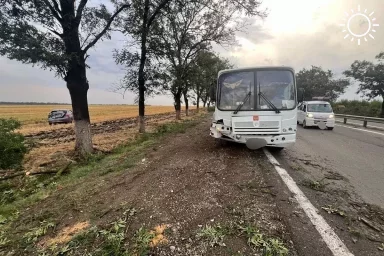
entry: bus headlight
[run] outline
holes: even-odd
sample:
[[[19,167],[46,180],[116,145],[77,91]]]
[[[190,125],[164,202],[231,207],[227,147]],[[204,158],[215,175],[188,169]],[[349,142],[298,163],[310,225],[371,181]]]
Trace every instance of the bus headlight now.
[[[313,114],[309,113],[308,112],[307,117],[312,118],[313,116]]]
[[[328,116],[330,117],[328,118],[333,119],[334,117],[334,115],[332,114]]]

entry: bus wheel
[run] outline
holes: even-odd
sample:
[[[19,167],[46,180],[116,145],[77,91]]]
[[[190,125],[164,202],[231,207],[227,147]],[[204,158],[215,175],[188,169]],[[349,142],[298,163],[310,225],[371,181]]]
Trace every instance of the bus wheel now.
[[[274,152],[280,152],[285,148],[283,147],[269,147],[269,151]]]

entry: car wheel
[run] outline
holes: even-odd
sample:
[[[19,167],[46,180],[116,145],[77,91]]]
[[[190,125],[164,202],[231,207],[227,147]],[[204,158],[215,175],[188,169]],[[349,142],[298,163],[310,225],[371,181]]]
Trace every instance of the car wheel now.
[[[309,127],[306,125],[306,121],[304,120],[302,124],[303,128],[306,129]]]
[[[328,130],[333,130],[335,128],[333,127],[327,127]]]
[[[50,126],[52,126],[52,123],[49,123]]]

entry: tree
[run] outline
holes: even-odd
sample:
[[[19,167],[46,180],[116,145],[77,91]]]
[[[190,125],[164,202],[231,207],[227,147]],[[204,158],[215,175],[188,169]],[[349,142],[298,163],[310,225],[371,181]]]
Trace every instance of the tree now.
[[[191,66],[190,73],[190,81],[191,87],[196,96],[196,100],[197,110],[198,112],[200,105],[200,101],[203,100],[204,108],[209,99],[210,93],[210,89],[212,84],[216,79],[219,71],[225,69],[234,68],[227,59],[223,59],[216,55],[212,52],[206,51],[202,51],[197,54],[195,61]]]
[[[181,103],[182,94],[188,94],[188,85],[189,69],[199,51],[210,50],[212,41],[225,47],[236,43],[235,36],[235,32],[244,29],[246,23],[241,15],[265,17],[266,13],[258,11],[261,2],[253,0],[233,0],[223,1],[201,0],[179,0],[170,3],[165,9],[166,13],[154,25],[156,28],[151,36],[151,47],[157,55],[166,60],[168,76],[173,80],[164,88],[172,93],[175,103],[176,119],[180,119]]]
[[[21,125],[19,121],[12,119],[4,119],[0,118],[0,169],[20,168],[23,158],[27,150],[24,144],[24,137],[19,133],[15,133],[14,130],[19,129]]]
[[[127,10],[124,17],[120,20],[120,30],[133,42],[129,42],[124,49],[115,53],[116,63],[123,64],[127,67],[127,72],[123,80],[121,85],[118,89],[130,90],[138,94],[137,100],[139,104],[139,123],[140,125],[139,132],[145,132],[145,93],[149,96],[156,92],[155,90],[159,85],[160,74],[161,72],[160,66],[153,62],[156,59],[151,49],[148,49],[148,37],[151,33],[153,23],[161,14],[161,12],[171,0],[133,0],[131,9]]]
[[[343,72],[345,76],[353,78],[359,82],[359,87],[356,93],[362,93],[363,97],[367,97],[369,101],[370,100],[375,98],[381,96],[383,100],[381,108],[380,117],[384,118],[384,52],[382,52],[376,56],[377,64],[367,61],[359,61],[357,60],[352,63],[350,69]]]
[[[349,79],[334,79],[334,75],[331,70],[324,71],[321,67],[313,66],[309,69],[303,69],[297,73],[296,78],[298,91],[304,93],[298,97],[303,96],[305,100],[310,100],[314,97],[329,97],[331,101],[336,100],[340,95],[344,93],[346,88],[350,85]]]
[[[75,123],[75,131],[76,137],[75,150],[82,155],[93,152],[87,97],[89,86],[86,74],[86,66],[87,52],[100,40],[111,37],[109,31],[112,23],[122,10],[126,9],[130,5],[121,5],[112,15],[103,3],[97,7],[87,7],[88,0],[79,0],[77,6],[74,0],[1,0],[0,5],[0,55],[28,64],[36,65],[54,72],[65,81],[71,97]]]

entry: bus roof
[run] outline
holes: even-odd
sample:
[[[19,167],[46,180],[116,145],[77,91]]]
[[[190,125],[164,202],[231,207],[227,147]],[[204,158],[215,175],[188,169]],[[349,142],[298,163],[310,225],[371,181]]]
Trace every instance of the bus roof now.
[[[293,72],[295,75],[295,72],[293,68],[289,66],[254,66],[252,67],[237,68],[231,69],[220,70],[218,75],[220,76],[221,74],[229,72],[238,71],[245,71],[258,69],[262,70],[263,69],[275,69],[280,70],[278,69],[285,70],[289,70]]]

